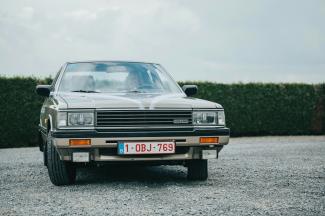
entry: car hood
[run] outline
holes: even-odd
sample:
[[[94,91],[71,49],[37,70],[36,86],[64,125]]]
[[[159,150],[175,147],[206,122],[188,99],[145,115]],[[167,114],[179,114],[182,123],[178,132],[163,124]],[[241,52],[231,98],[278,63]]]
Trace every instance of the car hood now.
[[[66,103],[66,107],[69,109],[87,108],[94,109],[112,109],[116,108],[135,109],[166,109],[173,108],[177,109],[214,108],[223,108],[219,104],[212,102],[195,98],[187,97],[183,94],[166,94],[162,95],[158,94],[150,94],[128,93],[115,95],[102,93],[62,93],[58,96]]]

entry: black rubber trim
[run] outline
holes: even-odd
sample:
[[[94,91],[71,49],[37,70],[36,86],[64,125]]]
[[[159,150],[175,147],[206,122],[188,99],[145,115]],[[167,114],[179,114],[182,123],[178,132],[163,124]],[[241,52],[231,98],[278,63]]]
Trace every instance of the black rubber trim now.
[[[175,132],[169,131],[156,131],[152,132],[144,131],[134,131],[134,130],[127,132],[99,132],[95,130],[64,130],[56,131],[52,132],[52,136],[56,138],[99,138],[103,137],[107,138],[120,137],[158,137],[183,136],[230,136],[230,128],[203,128],[201,129],[195,129],[192,131],[179,131]]]

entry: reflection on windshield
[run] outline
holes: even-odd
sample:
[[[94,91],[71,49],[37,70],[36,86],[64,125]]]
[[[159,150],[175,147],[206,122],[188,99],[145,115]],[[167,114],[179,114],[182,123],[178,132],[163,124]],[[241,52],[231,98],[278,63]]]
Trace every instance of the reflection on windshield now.
[[[111,62],[107,63],[78,63],[68,64],[64,73],[59,87],[59,91],[66,92],[73,92],[96,93],[104,92],[113,93],[122,93],[126,92],[133,93],[181,93],[181,90],[174,80],[172,80],[168,74],[157,65],[144,63],[132,63]]]

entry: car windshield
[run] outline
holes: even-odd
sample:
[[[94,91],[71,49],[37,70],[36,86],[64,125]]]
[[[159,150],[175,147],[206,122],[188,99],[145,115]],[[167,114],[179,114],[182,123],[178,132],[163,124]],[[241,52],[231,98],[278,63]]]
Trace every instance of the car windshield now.
[[[135,93],[160,93],[158,94],[182,93],[182,92],[178,85],[161,66],[156,64],[142,63],[111,62],[101,62],[99,63],[69,63],[66,68],[60,83],[58,91],[63,92],[107,93],[122,93],[126,92]]]

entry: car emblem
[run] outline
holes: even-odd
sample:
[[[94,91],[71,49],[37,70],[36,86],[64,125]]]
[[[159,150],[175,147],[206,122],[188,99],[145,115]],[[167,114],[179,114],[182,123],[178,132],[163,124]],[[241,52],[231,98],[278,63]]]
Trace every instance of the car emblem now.
[[[174,119],[173,122],[175,124],[188,124],[189,122],[189,120],[187,119]]]

